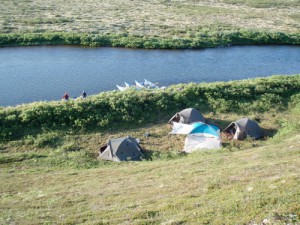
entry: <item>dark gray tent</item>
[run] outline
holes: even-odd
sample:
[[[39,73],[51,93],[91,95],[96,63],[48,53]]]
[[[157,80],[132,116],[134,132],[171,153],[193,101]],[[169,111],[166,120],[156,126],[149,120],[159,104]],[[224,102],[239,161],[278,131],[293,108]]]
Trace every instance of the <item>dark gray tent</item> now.
[[[100,149],[100,153],[99,158],[103,159],[117,162],[122,161],[135,161],[140,160],[142,155],[140,146],[136,139],[133,138],[128,136],[128,137],[119,138],[115,139],[110,139],[107,144],[101,147]]]
[[[243,118],[231,123],[228,127],[225,128],[223,132],[232,134],[233,135],[233,139],[240,140],[242,140],[249,136],[252,138],[257,139],[261,138],[264,136],[264,132],[263,131],[256,122],[247,118]]]
[[[172,124],[172,122],[176,122],[180,123],[189,124],[196,122],[205,122],[205,120],[201,113],[196,110],[197,109],[191,108],[187,108],[175,114],[168,122],[168,124]]]

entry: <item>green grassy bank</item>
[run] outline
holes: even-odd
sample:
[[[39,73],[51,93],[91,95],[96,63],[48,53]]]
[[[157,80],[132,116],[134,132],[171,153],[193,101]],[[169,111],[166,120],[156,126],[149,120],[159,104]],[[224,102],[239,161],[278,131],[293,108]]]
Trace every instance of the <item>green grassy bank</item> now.
[[[0,177],[0,224],[192,224],[300,224],[300,194],[299,189],[300,157],[300,108],[299,75],[293,76],[278,76],[240,81],[200,84],[176,85],[163,92],[110,92],[90,97],[82,101],[33,103],[14,107],[1,108]],[[184,136],[169,134],[170,129],[166,123],[173,113],[185,107],[194,107],[200,109],[209,122],[215,123],[223,129],[232,121],[242,117],[249,117],[256,120],[265,132],[266,138],[259,140],[234,141],[223,138],[223,145],[222,149],[197,152],[187,155],[180,153],[184,143]],[[144,161],[116,163],[97,160],[99,146],[105,143],[108,138],[125,136],[129,135],[140,139],[145,153]],[[144,136],[147,131],[150,135]]]
[[[83,34],[73,33],[53,33],[5,34],[0,34],[0,46],[4,47],[7,46],[25,46],[48,45],[76,45],[94,47],[119,47],[134,48],[157,49],[193,49],[217,47],[236,45],[300,45],[300,34],[298,33],[293,34],[275,33],[255,31],[237,31],[239,32],[228,33],[220,32],[199,34],[197,37],[189,38],[165,38],[131,35],[126,34],[116,35]]]
[[[192,106],[198,108],[203,112],[233,112],[237,113],[254,112],[264,112],[275,107],[280,108],[285,108],[293,95],[298,94],[300,90],[300,75],[292,76],[277,76],[266,78],[261,78],[239,81],[195,84],[191,83],[187,85],[176,85],[168,87],[166,90],[149,90],[139,91],[131,90],[124,92],[104,92],[80,101],[72,101],[64,102],[60,101],[52,102],[40,102],[13,107],[0,108],[0,126],[1,124],[0,137],[1,141],[18,139],[30,135],[35,135],[47,131],[56,131],[68,133],[78,133],[96,129],[101,130],[114,127],[139,126],[142,124],[156,122],[161,120],[180,109]]]

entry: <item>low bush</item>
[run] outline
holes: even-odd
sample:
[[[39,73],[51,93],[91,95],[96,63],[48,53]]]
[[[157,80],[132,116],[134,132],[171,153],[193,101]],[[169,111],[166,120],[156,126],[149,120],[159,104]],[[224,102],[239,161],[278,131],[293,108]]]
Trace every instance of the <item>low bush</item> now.
[[[195,37],[187,38],[168,38],[131,35],[126,33],[117,35],[113,34],[99,35],[101,34],[73,33],[46,33],[18,33],[0,34],[0,47],[7,46],[22,46],[45,45],[77,45],[95,47],[117,47],[134,48],[157,49],[182,49],[191,48],[195,49],[216,47],[232,45],[254,45],[279,44],[300,45],[300,33],[285,33],[250,30],[241,30],[239,31],[223,31],[199,34]]]
[[[47,146],[55,146],[60,138],[60,135],[56,132],[48,132],[50,133],[45,132],[44,133],[38,134],[36,138],[34,138],[34,145],[37,147],[41,148]]]
[[[280,125],[280,128],[278,133],[276,134],[275,139],[280,141],[282,137],[283,138],[288,137],[292,134],[298,134],[300,130],[300,94],[296,94],[296,95],[291,96],[291,100],[289,103],[289,107],[291,108],[291,112],[288,119],[283,119],[279,121]]]
[[[57,131],[63,131],[69,133],[84,132],[94,129],[100,130],[116,125],[117,128],[129,126],[139,126],[142,124],[159,121],[168,117],[176,112],[188,107],[195,107],[204,113],[213,112],[233,112],[237,113],[252,112],[263,112],[271,109],[287,107],[291,98],[293,102],[297,101],[300,90],[300,75],[292,76],[275,76],[267,78],[260,78],[249,80],[226,82],[221,82],[202,84],[175,85],[171,86],[165,90],[145,90],[137,91],[131,90],[123,92],[104,92],[81,101],[41,102],[33,103],[14,107],[0,108],[0,141],[12,140],[31,135],[35,136],[34,144],[39,147],[50,145],[57,142],[59,138]]]

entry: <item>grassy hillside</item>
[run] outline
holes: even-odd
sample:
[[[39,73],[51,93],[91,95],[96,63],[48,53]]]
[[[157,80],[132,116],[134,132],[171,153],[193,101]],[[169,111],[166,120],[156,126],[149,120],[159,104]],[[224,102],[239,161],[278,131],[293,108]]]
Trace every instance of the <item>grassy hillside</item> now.
[[[20,146],[13,142],[1,147],[1,176],[0,218],[1,224],[144,224],[260,224],[299,224],[299,170],[300,166],[299,159],[300,148],[299,135],[299,110],[298,113],[298,127],[296,131],[286,133],[286,128],[282,128],[284,136],[279,135],[264,141],[253,142],[249,140],[243,143],[233,142],[228,142],[222,150],[198,152],[187,156],[176,153],[175,149],[179,150],[183,142],[171,143],[177,138],[166,135],[167,129],[164,125],[151,125],[146,128],[154,135],[148,139],[142,138],[142,146],[147,147],[157,152],[160,147],[157,139],[163,140],[164,149],[160,149],[165,154],[157,154],[149,161],[122,163],[118,164],[100,161],[91,165],[93,158],[87,152],[96,153],[101,135],[97,134],[89,136],[66,137],[67,141],[77,141],[77,149],[68,148],[64,146],[38,148],[29,144]],[[142,131],[128,129],[126,132],[115,132],[116,136],[130,133],[136,136],[142,137]],[[294,114],[286,110],[284,114],[291,118]],[[171,152],[166,154],[167,145]]]
[[[207,119],[223,128],[233,120],[243,117],[249,117],[258,121],[261,127],[265,130],[266,138],[258,141],[248,139],[244,141],[234,141],[223,138],[223,148],[219,150],[202,151],[187,155],[180,153],[184,143],[184,136],[169,134],[170,128],[166,123],[175,111],[166,108],[157,119],[147,123],[118,122],[119,126],[108,127],[104,129],[92,129],[77,131],[71,129],[53,130],[44,128],[43,132],[20,137],[10,141],[1,141],[0,146],[0,224],[300,224],[300,197],[299,186],[300,162],[299,158],[300,148],[299,136],[300,126],[300,97],[296,82],[300,76],[290,76],[288,84],[294,85],[294,89],[286,89],[285,95],[281,95],[280,88],[285,88],[283,77],[276,77],[244,81],[203,84],[199,87],[215,90],[219,87],[219,93],[225,93],[220,90],[244,87],[235,92],[240,96],[237,102],[242,104],[238,110],[229,108],[219,111],[216,106],[223,102],[219,94],[210,99],[211,103],[201,102],[202,106],[190,103],[190,106],[201,109]],[[97,160],[99,146],[105,143],[108,138],[125,136],[129,135],[141,139],[141,145],[145,151],[144,161],[138,162],[116,163]],[[271,107],[263,108],[267,103],[260,98],[256,99],[252,91],[247,102],[246,92],[253,89],[245,88],[250,82],[260,91],[265,90],[259,96],[272,96]],[[195,93],[187,90],[201,90],[190,84],[185,90],[189,95],[179,95],[191,98]],[[8,110],[32,108],[32,104],[1,110]],[[276,92],[282,97],[279,102],[272,100]],[[91,98],[91,102],[100,98],[96,96]],[[184,107],[177,105],[177,111]],[[148,138],[143,134],[150,132]],[[264,85],[269,85],[267,90]]]
[[[91,46],[114,46],[134,48],[198,48],[247,44],[300,44],[299,29],[300,20],[299,15],[300,5],[298,0],[249,0],[245,1],[237,0],[224,0],[212,1],[202,0],[198,1],[190,0],[157,0],[153,1],[131,0],[103,0],[99,1],[87,0],[83,1],[57,0],[50,1],[34,0],[0,0],[0,46],[58,44],[67,44]]]
[[[300,166],[299,159],[300,148],[299,135],[294,135],[276,144],[269,142],[262,147],[254,147],[232,152],[228,150],[202,152],[170,160],[165,159],[135,163],[108,164],[92,169],[76,169],[68,167],[58,169],[45,165],[32,166],[33,162],[38,164],[39,158],[28,159],[24,161],[1,165],[1,203],[0,224],[7,224],[264,224],[299,224],[299,170]]]

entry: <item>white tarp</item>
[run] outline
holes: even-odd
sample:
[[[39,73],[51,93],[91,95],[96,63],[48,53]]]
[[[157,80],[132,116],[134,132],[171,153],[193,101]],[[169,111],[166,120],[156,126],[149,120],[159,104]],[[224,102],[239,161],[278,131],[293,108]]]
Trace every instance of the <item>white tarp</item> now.
[[[195,127],[190,124],[186,124],[174,122],[173,123],[171,134],[190,134],[190,133],[194,128]]]
[[[214,137],[210,137],[200,136],[196,134],[190,134],[186,137],[183,151],[187,153],[189,153],[193,152],[197,150],[214,149],[220,148],[221,146],[221,142],[219,138]]]

